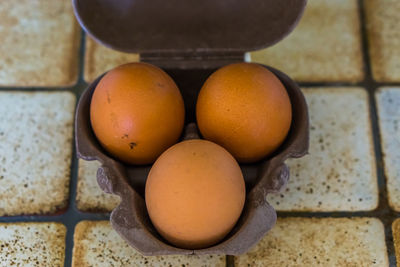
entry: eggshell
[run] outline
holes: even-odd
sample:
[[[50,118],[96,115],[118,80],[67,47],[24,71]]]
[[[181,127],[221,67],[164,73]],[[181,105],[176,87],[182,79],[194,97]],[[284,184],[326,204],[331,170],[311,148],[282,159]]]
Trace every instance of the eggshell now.
[[[133,63],[120,66],[108,72],[98,83],[91,99],[90,112],[91,125],[98,140],[104,149],[114,157],[128,164],[146,164],[154,162],[157,157],[170,146],[176,143],[182,131],[184,123],[184,103],[179,90],[172,78],[158,67],[144,63]]]
[[[234,226],[242,211],[245,200],[245,184],[240,167],[232,155],[219,145],[205,140],[196,139],[181,142],[170,148],[160,156],[154,164],[150,172],[146,183],[145,196],[146,204],[151,221],[160,234],[168,241],[177,247],[191,249],[205,248],[218,242],[226,236]]]
[[[214,142],[222,146],[232,153],[239,162],[255,162],[274,152],[284,141],[290,128],[292,117],[292,109],[288,94],[282,82],[270,71],[261,65],[250,63],[238,63],[223,67],[212,74],[202,87],[198,97],[196,108],[196,116],[199,129],[204,138]]]

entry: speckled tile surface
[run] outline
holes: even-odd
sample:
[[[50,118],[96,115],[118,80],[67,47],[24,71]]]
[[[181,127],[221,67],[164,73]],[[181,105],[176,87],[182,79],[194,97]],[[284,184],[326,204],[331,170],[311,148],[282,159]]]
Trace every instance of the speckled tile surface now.
[[[86,49],[85,53],[84,74],[84,79],[89,82],[93,80],[106,71],[115,67],[122,64],[139,61],[139,54],[130,54],[117,51],[108,48],[100,44],[96,43],[93,39],[86,35]]]
[[[227,266],[396,266],[396,248],[399,256],[400,181],[399,138],[398,124],[400,105],[399,3],[395,0],[309,0],[304,17],[292,34],[274,46],[258,52],[249,51],[246,60],[263,63],[284,71],[303,86],[309,106],[311,125],[310,153],[305,158],[287,160],[291,170],[290,183],[280,194],[268,196],[268,200],[278,211],[278,224],[249,253],[237,257],[221,255],[195,257],[179,256],[157,257],[144,257],[130,247],[112,230],[107,221],[111,211],[119,201],[118,197],[103,193],[98,186],[95,177],[99,163],[78,160],[74,152],[73,134],[74,112],[76,101],[89,83],[102,73],[118,65],[139,60],[139,55],[117,52],[96,43],[81,30],[74,18],[70,1],[32,0],[2,0],[0,7],[0,266],[44,266]]]
[[[384,230],[382,223],[378,219],[370,218],[325,218],[321,219],[305,218],[284,218],[278,220],[277,225],[248,253],[235,258],[235,266],[305,266],[376,266],[383,267],[389,265],[386,250]]]
[[[209,266],[222,267],[226,266],[226,258],[224,255],[220,256],[216,255],[194,256],[155,256],[145,257],[134,250],[123,240],[119,236],[111,227],[108,221],[83,221],[76,226],[74,238],[73,267],[106,266],[186,266],[207,267]]]
[[[355,82],[364,79],[363,67],[361,47],[361,38],[359,17],[357,0],[309,0],[305,13],[299,24],[287,38],[270,48],[251,53],[251,61],[260,63],[272,66],[283,71],[296,80],[309,82],[314,81],[323,82],[344,81]]]
[[[396,88],[380,88],[375,95],[377,104],[382,148],[384,161],[384,167],[387,180],[387,187],[389,203],[391,207],[397,211],[400,211],[400,87]]]
[[[10,0],[1,0],[0,5],[0,85],[23,86],[59,86],[72,85],[77,81],[78,59],[77,61],[80,35],[80,29],[73,16],[71,1],[27,0],[16,1]]]
[[[400,262],[400,219],[397,219],[393,222],[392,227],[392,232],[395,249],[395,253],[397,261],[398,262]]]
[[[369,116],[367,91],[362,88],[316,88],[303,90],[305,94],[309,109],[310,123],[310,147],[309,154],[300,159],[293,159],[288,161],[291,175],[287,188],[280,194],[268,195],[268,200],[277,210],[284,211],[346,211],[369,210],[376,209],[378,202],[378,189],[371,128]]]
[[[63,224],[57,223],[0,223],[0,266],[24,266],[41,267],[45,266],[60,267],[64,266],[65,250],[65,242],[66,228]]]
[[[69,92],[0,92],[0,211],[0,215],[12,215],[27,214],[50,213],[66,206],[68,197],[70,174],[70,167],[72,152],[72,136],[73,116],[75,105],[75,96]]]
[[[364,0],[367,20],[366,26],[368,31],[369,51],[372,64],[372,70],[373,76],[377,81],[400,82],[400,1],[396,0]]]
[[[110,212],[120,203],[120,199],[118,196],[104,193],[100,188],[97,183],[96,174],[98,168],[102,165],[97,161],[86,161],[79,159],[79,167],[76,203],[79,210],[86,211],[95,211]]]

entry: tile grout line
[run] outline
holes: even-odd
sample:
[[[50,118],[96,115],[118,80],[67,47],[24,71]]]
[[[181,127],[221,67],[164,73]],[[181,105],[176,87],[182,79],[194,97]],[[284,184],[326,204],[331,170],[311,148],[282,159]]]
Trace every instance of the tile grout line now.
[[[230,255],[226,255],[226,267],[234,267],[234,256]]]
[[[82,214],[77,210],[76,205],[76,198],[78,178],[78,168],[79,160],[76,155],[75,138],[75,127],[73,127],[74,132],[73,137],[73,149],[71,169],[70,182],[69,201],[69,205],[67,211],[63,215],[64,219],[63,221],[67,228],[66,240],[65,245],[65,259],[64,266],[67,267],[72,266],[73,251],[74,243],[74,233],[75,227],[78,222],[82,220],[89,219],[99,219],[99,214]],[[76,107],[79,100],[80,95],[87,85],[84,81],[83,77],[84,69],[84,60],[86,36],[81,28],[81,33],[80,46],[78,58],[78,78],[76,83],[73,88],[73,92],[76,97]],[[100,215],[100,219],[105,219],[102,216]]]
[[[79,160],[76,153],[75,140],[75,132],[73,135],[73,148],[70,180],[69,202],[68,209],[61,216],[62,221],[67,228],[65,258],[64,266],[68,267],[72,265],[74,242],[73,244],[75,226],[79,222],[85,220],[95,221],[100,220],[109,220],[109,213],[100,213],[82,212],[77,209],[76,204],[76,199],[79,168]],[[86,35],[82,29],[81,31],[81,36],[79,53],[78,58],[78,76],[77,83],[73,86],[72,90],[76,98],[76,107],[77,105],[81,94],[88,86],[84,79],[84,59],[85,53]]]
[[[109,220],[109,213],[87,213],[79,211],[76,206],[76,200],[79,166],[79,160],[76,153],[75,140],[75,131],[73,137],[73,149],[71,171],[70,180],[69,203],[68,210],[60,216],[67,228],[65,258],[64,266],[69,267],[72,265],[73,251],[74,244],[73,244],[75,225],[82,220],[89,220],[93,221],[100,220]],[[77,105],[81,94],[86,88],[88,86],[84,79],[84,61],[86,46],[85,48],[86,40],[86,35],[81,28],[81,36],[79,53],[78,58],[78,77],[77,82],[72,89],[77,101],[76,104]]]
[[[75,138],[75,127],[73,126],[73,147],[72,162],[70,180],[69,203],[68,209],[65,215],[69,217],[74,218],[75,201],[77,188],[78,164],[78,160],[76,155]],[[66,239],[65,244],[65,257],[64,266],[67,267],[72,266],[72,257],[74,244],[73,243],[74,229],[76,224],[76,220],[74,220],[66,225],[67,229]],[[75,110],[79,99],[79,94],[78,90],[82,79],[83,67],[83,56],[85,52],[85,36],[81,28],[80,35],[80,43],[77,68],[78,68],[78,72],[77,83],[74,87],[74,93],[76,97],[76,103]],[[75,126],[75,121],[74,122],[74,126]]]
[[[381,220],[384,226],[385,236],[385,241],[387,248],[387,254],[390,266],[396,266],[395,252],[394,248],[392,231],[391,230],[391,225],[393,221],[397,216],[388,204],[386,185],[386,178],[383,166],[383,156],[381,148],[381,138],[379,129],[377,109],[377,104],[375,98],[376,89],[383,85],[374,81],[372,70],[372,63],[369,54],[368,32],[367,25],[367,21],[364,2],[363,0],[358,0],[358,7],[360,16],[361,40],[364,63],[365,75],[365,88],[367,89],[369,97],[369,110],[371,122],[374,152],[376,159],[376,172],[379,191],[379,199],[378,206],[376,210],[378,214],[376,217]]]

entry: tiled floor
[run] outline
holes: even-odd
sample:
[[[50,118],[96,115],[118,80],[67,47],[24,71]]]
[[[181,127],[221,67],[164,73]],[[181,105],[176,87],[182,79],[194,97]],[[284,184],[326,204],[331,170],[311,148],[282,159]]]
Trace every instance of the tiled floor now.
[[[360,24],[357,0],[309,0],[307,8],[302,19],[291,35],[271,48],[266,49],[251,53],[251,59],[256,62],[273,66],[283,71],[298,81],[305,82],[330,82],[341,81],[354,82],[361,81],[364,75],[361,49]]]
[[[386,266],[388,265],[383,224],[377,219],[371,218],[283,218],[278,220],[277,225],[254,247],[247,254],[235,257],[235,265],[239,266],[355,266]]]
[[[24,86],[28,87],[37,86],[61,86],[72,85],[77,82],[78,52],[78,48],[80,36],[80,29],[78,24],[74,18],[70,1],[27,0],[19,1],[17,5],[13,0],[2,0],[0,6],[0,38],[1,42],[0,49],[0,84],[7,86]]]
[[[59,208],[63,208],[67,205],[70,173],[70,166],[72,155],[72,138],[75,101],[75,96],[69,92],[4,92],[0,93],[0,158],[1,162],[0,181],[0,215],[36,214],[54,212]]]
[[[400,25],[399,23],[400,1],[394,0],[366,0],[365,4],[367,20],[368,39],[370,48],[369,52],[372,64],[372,72],[373,76],[377,81],[384,82],[390,81],[397,82],[400,80]]]
[[[99,187],[97,183],[96,175],[98,168],[102,165],[97,161],[85,161],[81,159],[79,160],[78,175],[78,179],[76,199],[76,204],[78,209],[82,211],[97,211],[110,212],[119,204],[120,200],[118,196],[104,193]]]
[[[130,62],[134,62],[139,60],[139,54],[129,54],[113,50],[96,43],[91,37],[87,37],[86,42],[85,54],[84,67],[84,78],[86,82],[90,82],[94,80],[98,76],[110,69],[116,66]]]
[[[397,260],[400,260],[400,219],[396,219],[393,223],[392,225],[393,239],[395,248],[395,252]]]
[[[82,221],[76,225],[74,236],[74,246],[72,266],[77,267],[102,266],[102,264],[113,266],[192,266],[205,267],[212,266],[221,267],[226,266],[226,257],[222,255],[188,256],[153,256],[145,257],[130,247],[111,227],[109,221]]]
[[[382,138],[381,144],[383,153],[384,165],[387,181],[387,187],[389,204],[395,211],[400,211],[400,88],[395,88],[383,87],[378,90],[375,95],[378,109],[378,113],[380,130],[380,134]]]
[[[278,224],[249,253],[236,257],[221,255],[190,257],[184,256],[144,257],[129,247],[111,228],[108,223],[109,213],[119,202],[118,197],[103,193],[97,186],[95,174],[99,163],[78,160],[74,154],[72,134],[76,101],[87,84],[100,74],[116,65],[139,60],[139,56],[116,52],[97,44],[81,32],[73,17],[70,1],[52,1],[48,0],[20,1],[2,0],[0,4],[0,257],[0,266],[94,266],[133,266],[137,265],[166,266],[395,266],[400,244],[399,215],[400,205],[400,11],[399,1],[393,0],[310,0],[305,15],[292,35],[273,47],[250,53],[250,60],[270,65],[284,71],[301,84],[309,106],[311,143],[309,155],[301,159],[287,161],[291,171],[290,181],[282,193],[268,196],[268,200],[278,211]]]
[[[291,177],[287,187],[281,195],[268,195],[268,200],[278,211],[350,211],[373,210],[378,206],[378,188],[372,138],[371,126],[368,105],[368,92],[363,88],[343,87],[339,88],[327,87],[325,88],[308,88],[303,90],[309,107],[310,119],[310,137],[311,141],[309,154],[300,159],[292,159],[288,161],[291,173]]]
[[[65,245],[66,227],[60,223],[42,223],[29,222],[25,223],[0,223],[0,262],[1,266],[36,266],[34,267],[49,266],[60,267],[64,265],[65,251]]]

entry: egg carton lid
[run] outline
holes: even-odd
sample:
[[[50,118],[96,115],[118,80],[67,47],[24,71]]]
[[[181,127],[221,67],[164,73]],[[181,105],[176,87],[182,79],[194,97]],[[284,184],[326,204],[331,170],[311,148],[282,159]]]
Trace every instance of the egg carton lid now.
[[[142,61],[153,62],[162,67],[189,68],[206,68],[213,66],[223,65],[231,61],[243,60],[244,52],[260,49],[273,45],[289,34],[298,23],[304,11],[307,0],[255,0],[251,1],[231,0],[218,1],[212,0],[155,0],[151,1],[141,0],[121,0],[117,1],[103,0],[72,0],[75,14],[82,28],[96,41],[115,50],[132,53],[140,53]]]

